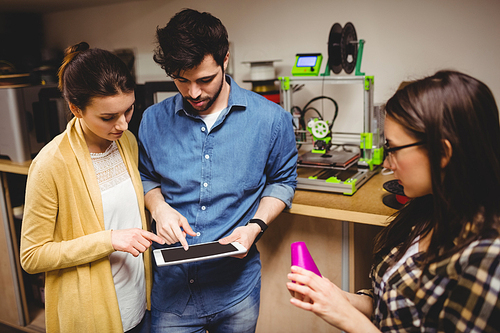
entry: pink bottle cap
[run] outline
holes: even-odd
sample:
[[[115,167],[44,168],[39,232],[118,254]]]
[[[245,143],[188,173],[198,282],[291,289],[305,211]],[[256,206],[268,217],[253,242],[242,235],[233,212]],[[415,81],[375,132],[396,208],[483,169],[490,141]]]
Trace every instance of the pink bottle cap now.
[[[291,262],[292,266],[298,266],[315,273],[316,274],[321,277],[322,276],[319,271],[317,267],[306,246],[305,242],[295,242],[291,244]]]

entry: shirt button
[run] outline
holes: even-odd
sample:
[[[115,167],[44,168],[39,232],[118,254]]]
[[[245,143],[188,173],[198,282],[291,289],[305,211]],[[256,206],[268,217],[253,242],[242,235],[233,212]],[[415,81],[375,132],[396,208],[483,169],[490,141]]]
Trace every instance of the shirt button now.
[[[202,233],[198,232],[195,234],[199,237],[201,234]]]
[[[209,155],[207,153],[205,156],[205,159],[209,159]]]
[[[206,131],[206,128],[205,127],[201,127],[201,131],[204,132]]]
[[[195,282],[194,279],[190,279],[189,282],[191,284],[193,284]]]
[[[203,183],[204,188],[205,187],[208,187],[208,183],[204,182],[206,183]]]
[[[206,206],[202,206],[201,208],[203,211],[206,210]]]

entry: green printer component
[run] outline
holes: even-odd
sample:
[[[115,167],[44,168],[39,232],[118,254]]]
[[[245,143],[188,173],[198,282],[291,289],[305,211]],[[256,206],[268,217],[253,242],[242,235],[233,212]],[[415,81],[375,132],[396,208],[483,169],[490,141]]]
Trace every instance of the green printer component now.
[[[319,74],[320,68],[322,61],[323,56],[319,53],[309,53],[305,54],[296,54],[296,60],[295,64],[292,69],[292,76],[318,76]]]

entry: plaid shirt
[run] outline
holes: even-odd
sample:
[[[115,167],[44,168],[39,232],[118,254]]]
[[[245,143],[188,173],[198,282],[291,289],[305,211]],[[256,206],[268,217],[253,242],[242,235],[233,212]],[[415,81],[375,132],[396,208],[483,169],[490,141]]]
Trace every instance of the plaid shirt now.
[[[383,273],[389,268],[388,264],[397,252],[397,248],[393,249],[380,263],[373,267],[371,275],[373,288],[374,304],[373,323],[383,332],[500,332],[500,238],[475,241],[462,251],[442,261],[430,265],[428,270],[422,275],[422,270],[418,268],[415,262],[421,256],[422,252],[416,254],[408,259],[389,279],[382,290],[381,285]],[[422,276],[421,285],[419,280]]]

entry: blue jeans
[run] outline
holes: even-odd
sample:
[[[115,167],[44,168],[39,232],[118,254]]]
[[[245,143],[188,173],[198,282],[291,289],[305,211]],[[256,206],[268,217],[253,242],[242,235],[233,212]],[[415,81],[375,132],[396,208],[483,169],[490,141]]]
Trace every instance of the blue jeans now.
[[[151,333],[203,333],[207,332],[214,333],[254,333],[256,328],[257,321],[259,313],[260,299],[260,280],[251,294],[242,301],[227,309],[216,314],[204,317],[197,317],[194,305],[189,301],[183,314],[179,316],[174,314],[160,311],[153,308],[151,312]]]

